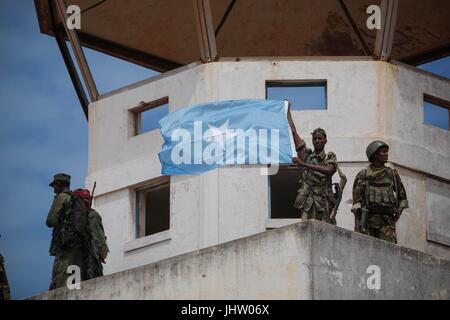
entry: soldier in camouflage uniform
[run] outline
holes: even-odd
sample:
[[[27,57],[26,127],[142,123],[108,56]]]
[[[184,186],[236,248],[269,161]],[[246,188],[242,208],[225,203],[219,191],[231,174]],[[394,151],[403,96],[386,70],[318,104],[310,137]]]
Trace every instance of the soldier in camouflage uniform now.
[[[103,276],[103,268],[102,263],[105,263],[105,260],[109,251],[106,241],[107,240],[102,223],[102,219],[100,215],[96,210],[91,208],[92,202],[92,197],[89,190],[85,189],[78,189],[73,192],[82,197],[84,200],[88,209],[88,223],[91,234],[91,242],[88,261],[84,274],[86,274],[88,279]]]
[[[388,159],[388,153],[389,147],[384,141],[374,141],[367,146],[366,155],[370,162],[368,168],[361,170],[357,175],[353,187],[353,204],[352,211],[355,215],[355,231],[388,241],[397,243],[395,224],[399,219],[404,209],[408,208],[408,203],[405,189],[396,170],[385,166]]]
[[[297,153],[297,157],[293,157],[293,162],[304,169],[302,172],[302,176],[299,182],[301,185],[293,207],[299,209],[302,220],[311,219],[321,220],[336,225],[336,221],[335,217],[337,208],[335,208],[335,199],[333,195],[332,184],[332,175],[337,171],[337,160],[336,155],[332,152],[325,153],[324,148],[327,142],[327,136],[325,131],[320,128],[315,129],[311,134],[314,147],[314,150],[307,148],[305,142],[300,137],[296,131],[289,109],[288,115],[288,119],[292,132]]]
[[[0,300],[9,300],[11,299],[10,294],[10,290],[8,280],[6,275],[6,271],[4,265],[4,259],[2,255],[0,255]]]
[[[67,268],[71,265],[76,265],[80,267],[80,271],[83,267],[83,253],[81,249],[77,248],[69,249],[61,247],[58,243],[58,226],[59,222],[58,218],[62,214],[66,215],[70,209],[71,196],[70,185],[70,176],[61,172],[60,174],[54,175],[54,180],[48,185],[54,188],[55,196],[50,210],[48,214],[46,223],[49,228],[53,228],[52,239],[49,251],[51,256],[55,256],[55,260],[54,260],[50,290],[66,286],[67,278],[71,275],[67,273]]]

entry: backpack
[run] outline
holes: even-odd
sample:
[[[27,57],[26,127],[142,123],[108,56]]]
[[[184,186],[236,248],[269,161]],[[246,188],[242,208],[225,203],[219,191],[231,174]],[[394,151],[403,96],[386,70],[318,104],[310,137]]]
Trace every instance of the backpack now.
[[[67,250],[78,248],[89,250],[90,234],[88,224],[88,209],[82,197],[79,196],[72,193],[66,192],[71,196],[70,201],[65,204],[58,215],[58,221],[57,243],[62,249]]]

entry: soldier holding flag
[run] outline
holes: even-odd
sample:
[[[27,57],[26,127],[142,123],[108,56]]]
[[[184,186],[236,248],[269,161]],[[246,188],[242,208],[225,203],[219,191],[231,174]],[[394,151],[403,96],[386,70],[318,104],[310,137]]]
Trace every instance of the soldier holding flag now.
[[[305,142],[298,134],[290,112],[290,104],[289,102],[288,116],[288,120],[292,133],[298,157],[294,157],[292,161],[298,166],[304,168],[300,182],[301,186],[293,206],[298,209],[303,220],[310,219],[314,219],[321,220],[336,225],[336,215],[342,192],[346,182],[346,178],[338,166],[336,155],[332,152],[326,153],[324,149],[327,142],[327,133],[321,128],[317,128],[311,133],[314,150],[307,148]],[[337,170],[341,178],[340,188],[337,188],[340,194],[334,194],[332,188],[332,176]]]

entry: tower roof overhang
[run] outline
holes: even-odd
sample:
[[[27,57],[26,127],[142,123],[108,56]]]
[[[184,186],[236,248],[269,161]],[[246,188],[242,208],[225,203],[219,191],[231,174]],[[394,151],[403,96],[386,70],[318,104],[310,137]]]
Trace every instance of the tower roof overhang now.
[[[210,4],[210,14],[218,57],[289,56],[373,56],[376,45],[377,29],[369,30],[366,23],[370,15],[365,11],[369,5],[381,5],[382,0],[323,0],[319,1],[299,0],[212,0]],[[77,31],[81,45],[159,71],[166,71],[199,60],[201,56],[193,3],[198,0],[73,0],[69,2],[81,8],[81,29]],[[415,65],[450,55],[450,1],[444,0],[399,0],[390,58]],[[51,0],[35,0],[41,33],[55,36],[55,25],[61,25],[61,20],[52,10]]]

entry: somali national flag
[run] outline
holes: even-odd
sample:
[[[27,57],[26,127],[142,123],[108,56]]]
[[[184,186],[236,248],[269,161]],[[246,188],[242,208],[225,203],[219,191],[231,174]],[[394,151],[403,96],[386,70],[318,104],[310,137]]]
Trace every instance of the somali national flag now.
[[[198,174],[225,165],[248,164],[268,164],[291,163],[295,150],[291,133],[287,119],[287,102],[270,100],[229,100],[199,104],[170,113],[159,121],[161,131],[164,141],[159,157],[162,167],[162,174],[166,175],[185,174]]]

